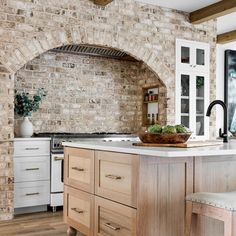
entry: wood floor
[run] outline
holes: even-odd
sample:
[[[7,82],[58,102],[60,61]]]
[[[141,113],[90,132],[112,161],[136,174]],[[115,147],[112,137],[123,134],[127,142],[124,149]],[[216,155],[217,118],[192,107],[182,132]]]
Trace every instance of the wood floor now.
[[[58,236],[66,236],[66,233],[67,227],[63,222],[63,220],[62,211],[60,211],[55,213],[49,212],[38,213],[21,215],[17,215],[13,220],[9,221],[0,222],[0,235],[3,236]]]

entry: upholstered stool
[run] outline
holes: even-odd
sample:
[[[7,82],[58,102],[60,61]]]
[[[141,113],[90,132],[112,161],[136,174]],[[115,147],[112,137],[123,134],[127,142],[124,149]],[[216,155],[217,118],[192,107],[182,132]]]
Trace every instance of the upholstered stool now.
[[[186,218],[186,225],[185,236],[197,236],[197,215],[200,215],[208,217],[219,220],[224,222],[224,236],[236,236],[236,191],[232,192],[220,193],[195,193],[187,196],[186,199],[187,203]]]

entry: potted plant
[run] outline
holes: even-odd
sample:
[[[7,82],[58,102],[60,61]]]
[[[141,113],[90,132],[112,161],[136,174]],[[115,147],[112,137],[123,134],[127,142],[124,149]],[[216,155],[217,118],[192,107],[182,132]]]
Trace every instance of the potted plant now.
[[[42,88],[38,89],[35,95],[29,95],[29,93],[21,92],[17,92],[17,90],[15,90],[15,113],[19,115],[19,116],[24,118],[20,125],[20,136],[23,137],[31,137],[33,134],[33,126],[29,119],[29,118],[32,114],[34,112],[38,111],[43,98],[47,95],[47,92],[43,89],[45,88]]]

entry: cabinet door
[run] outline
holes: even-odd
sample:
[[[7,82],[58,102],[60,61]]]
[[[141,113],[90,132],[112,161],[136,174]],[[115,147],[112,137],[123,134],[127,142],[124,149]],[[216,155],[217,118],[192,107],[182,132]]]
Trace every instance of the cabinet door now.
[[[209,71],[209,45],[204,43],[196,43],[193,48],[193,69],[197,71],[205,72]]]
[[[71,226],[78,230],[78,231],[84,235],[89,236],[93,236],[93,229],[94,207],[94,196],[85,192],[72,188],[65,186],[64,193],[64,219],[65,223],[66,223]]]
[[[70,186],[87,192],[94,193],[94,151],[85,149],[73,148],[66,147],[65,150],[65,157],[64,162],[65,160],[64,171],[64,180],[65,184]]]
[[[130,207],[125,206],[96,196],[95,199],[95,235],[98,236],[136,236],[136,210]]]
[[[186,72],[177,72],[176,93],[176,123],[180,123],[184,125],[190,129],[193,133],[192,138],[197,139],[207,139],[209,135],[209,118],[206,117],[206,109],[209,103],[209,79],[208,75],[204,73]]]
[[[95,158],[95,194],[99,196],[113,200],[123,204],[131,206],[136,207],[137,195],[137,184],[138,162],[138,156],[136,155],[120,153],[99,151],[96,151]]]
[[[191,105],[193,101],[192,100],[191,94],[190,94],[193,88],[193,83],[191,83],[191,74],[189,73],[178,73],[176,86],[177,96],[176,110],[177,118],[176,122],[179,124],[181,123],[187,127],[191,130],[192,130],[192,123],[193,123],[191,119],[193,118],[190,114],[194,113],[193,112],[193,108]]]
[[[194,59],[194,52],[193,45],[191,41],[183,40],[181,40],[177,39],[176,44],[176,63],[178,66],[178,68],[186,71],[186,70],[188,71],[192,69],[193,69]]]
[[[36,181],[45,180],[49,180],[50,178],[50,156],[36,156],[34,157],[28,157],[14,158],[14,167],[15,183],[21,182]]]
[[[176,64],[179,70],[180,69],[186,71],[193,71],[198,72],[196,71],[208,72],[209,70],[209,44],[204,43],[200,42],[186,40],[178,39],[176,41]]]
[[[34,182],[29,182],[15,183],[14,186],[14,207],[17,208],[28,207],[35,206],[46,205],[50,203],[50,182],[48,181],[32,181]]]
[[[209,136],[209,119],[206,115],[206,111],[209,104],[209,80],[207,76],[203,74],[194,74],[194,80],[195,86],[194,84],[195,89],[194,91],[196,100],[194,105],[195,107],[195,111],[194,115],[195,115],[193,128],[194,126],[194,132],[196,136],[196,137],[201,138],[208,138]]]

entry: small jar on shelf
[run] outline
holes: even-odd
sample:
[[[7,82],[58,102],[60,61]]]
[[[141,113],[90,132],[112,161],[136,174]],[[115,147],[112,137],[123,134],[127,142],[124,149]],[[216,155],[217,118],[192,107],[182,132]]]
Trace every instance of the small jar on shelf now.
[[[153,97],[153,91],[149,91],[149,97],[148,101],[152,101]]]
[[[147,114],[147,126],[151,125],[151,115],[149,114]]]

